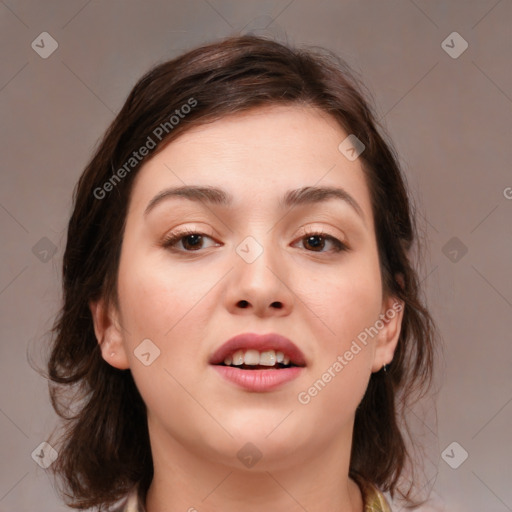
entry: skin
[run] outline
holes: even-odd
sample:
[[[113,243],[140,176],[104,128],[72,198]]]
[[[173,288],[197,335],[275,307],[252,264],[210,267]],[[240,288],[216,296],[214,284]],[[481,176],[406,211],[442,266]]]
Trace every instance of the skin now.
[[[299,403],[297,394],[308,389],[350,346],[359,333],[376,322],[398,299],[383,296],[370,196],[359,158],[350,162],[337,148],[347,135],[329,115],[309,107],[277,106],[260,108],[187,131],[144,165],[135,180],[128,212],[118,275],[119,309],[100,300],[90,304],[96,333],[105,361],[119,369],[130,369],[148,410],[148,422],[155,472],[146,503],[147,512],[190,511],[327,511],[362,512],[363,504],[359,487],[348,476],[354,413],[364,394],[371,374],[393,359],[403,314],[397,313],[307,405]],[[256,393],[243,390],[221,378],[208,363],[209,356],[230,337],[243,332],[278,333],[290,338],[304,353],[307,365],[301,376],[272,392]],[[231,207],[193,202],[182,197],[162,201],[144,216],[148,203],[163,189],[186,184],[220,186],[235,197]],[[347,203],[336,199],[282,210],[277,203],[286,191],[306,186],[328,186],[343,187],[360,204],[364,219]],[[198,251],[191,250],[190,238],[176,244],[177,253],[163,246],[163,238],[179,228],[207,234]],[[350,250],[337,252],[328,240],[317,249],[309,244],[303,228],[323,231],[347,244]],[[235,249],[249,235],[263,247],[263,253],[252,263],[245,262]],[[149,338],[161,351],[160,355],[147,367],[133,353],[142,341]],[[237,457],[238,451],[249,441],[264,455],[251,469],[244,466]]]

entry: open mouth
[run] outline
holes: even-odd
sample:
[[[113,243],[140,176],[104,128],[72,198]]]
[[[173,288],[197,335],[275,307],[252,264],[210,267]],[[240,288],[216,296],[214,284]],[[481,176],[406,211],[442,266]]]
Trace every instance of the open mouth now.
[[[299,377],[303,372],[306,362],[302,352],[289,340],[281,336],[273,334],[262,336],[247,334],[233,338],[218,349],[210,358],[210,362],[221,377],[240,388],[250,392],[269,392],[275,390]]]
[[[228,356],[221,362],[217,363],[218,365],[238,368],[244,370],[276,370],[299,366],[293,362],[289,356],[280,351],[269,350],[261,351],[253,349],[247,350],[238,350]]]
[[[249,365],[245,364],[239,365],[227,365],[224,363],[222,363],[218,366],[228,366],[245,370],[272,370],[272,369],[276,370],[280,369],[294,367],[298,365],[290,364],[286,365],[279,363],[274,364],[273,366],[257,365]]]

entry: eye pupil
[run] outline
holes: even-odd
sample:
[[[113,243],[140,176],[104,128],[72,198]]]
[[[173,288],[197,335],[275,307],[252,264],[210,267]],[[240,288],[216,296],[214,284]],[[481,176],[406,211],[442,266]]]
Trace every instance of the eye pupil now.
[[[201,240],[202,236],[198,234],[191,234],[193,235],[188,235],[183,239],[184,241],[184,245],[190,245],[193,249],[195,246],[195,248],[199,247]],[[192,239],[193,240],[191,244],[189,244],[190,239]]]
[[[316,249],[318,248],[322,249],[325,242],[325,241],[322,236],[316,235],[312,235],[314,236],[309,236],[307,239],[307,244]]]

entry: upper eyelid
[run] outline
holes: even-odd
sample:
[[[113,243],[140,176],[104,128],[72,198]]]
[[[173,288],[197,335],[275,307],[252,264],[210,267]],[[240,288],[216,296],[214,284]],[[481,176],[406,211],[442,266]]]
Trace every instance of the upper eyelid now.
[[[164,238],[167,238],[175,236],[185,236],[193,234],[198,234],[209,237],[214,239],[215,235],[207,233],[201,229],[197,228],[184,228],[182,229],[178,229],[165,235]],[[341,241],[344,241],[337,235],[333,234],[322,228],[307,228],[303,227],[298,237],[302,237],[310,235],[315,235],[335,238]]]

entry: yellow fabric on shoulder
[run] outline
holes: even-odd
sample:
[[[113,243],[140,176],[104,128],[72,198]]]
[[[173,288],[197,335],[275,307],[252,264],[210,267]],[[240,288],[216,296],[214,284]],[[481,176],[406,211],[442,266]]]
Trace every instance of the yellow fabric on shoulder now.
[[[364,512],[392,512],[390,507],[386,499],[382,493],[378,489],[374,488],[374,491],[369,493],[364,497],[365,501]]]
[[[364,508],[364,512],[392,512],[390,506],[382,492],[369,482],[360,477],[354,478],[353,478],[360,487],[363,498]]]

